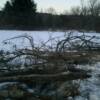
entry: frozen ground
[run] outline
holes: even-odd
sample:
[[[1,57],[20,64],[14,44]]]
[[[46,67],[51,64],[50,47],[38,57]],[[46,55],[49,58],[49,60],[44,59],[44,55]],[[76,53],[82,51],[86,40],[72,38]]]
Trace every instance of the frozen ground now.
[[[6,48],[6,49],[8,48],[4,46],[2,42],[7,39],[21,35],[27,34],[33,37],[34,38],[34,42],[38,44],[42,42],[43,40],[45,42],[46,41],[51,37],[57,37],[61,38],[62,36],[66,36],[68,32],[69,34],[70,31],[65,32],[57,31],[22,31],[10,30],[12,31],[8,30],[0,30],[0,49],[4,48],[2,49]],[[89,33],[84,33],[85,35],[92,36],[97,36],[95,37],[100,38],[100,34],[99,33],[91,32],[87,32]],[[71,31],[74,33],[72,34],[78,36],[84,34],[81,32],[75,31]],[[20,43],[19,42],[23,44],[19,44],[20,46],[24,44],[22,42],[24,41],[20,41],[17,39],[13,41],[16,43]],[[96,41],[97,43],[97,40],[93,40]],[[98,42],[100,42],[99,40]]]
[[[22,31],[10,30],[12,31],[8,30],[0,30],[0,42],[1,42],[6,39],[9,38],[14,37],[19,35],[28,34],[32,36],[33,36],[33,37],[36,41],[43,40],[45,41],[49,39],[48,38],[51,36],[54,37],[58,36],[62,36],[70,32],[73,32],[75,36],[76,35],[80,35],[83,34],[83,32],[73,31],[68,31],[64,32],[60,31]],[[91,32],[86,33],[88,32],[84,33],[84,34],[88,35],[89,36],[100,36],[100,34],[99,33]]]
[[[98,63],[96,64],[91,66],[89,65],[85,66],[85,67],[93,70],[92,77],[89,79],[82,81],[80,85],[81,86],[80,88],[81,93],[82,91],[82,95],[75,98],[74,100],[100,100],[100,77],[97,76],[100,76],[100,63]],[[31,35],[34,39],[35,43],[37,43],[37,44],[43,41],[47,41],[51,36],[54,37],[60,37],[65,35],[65,33],[67,34],[70,31],[66,32],[57,32],[45,31],[18,31],[14,30],[16,31],[1,30],[0,33],[0,49],[6,49],[5,45],[4,47],[2,43],[3,40],[11,38],[17,36],[22,35],[27,33],[27,34]],[[91,32],[89,33],[83,33],[85,34],[89,36],[95,36],[99,38],[100,36],[100,34],[99,33]],[[74,35],[81,35],[84,34],[80,32],[74,31]],[[19,41],[17,40],[14,42],[19,43]],[[97,40],[93,40],[96,41],[97,43]],[[99,43],[100,41],[100,40],[98,41]],[[2,85],[2,84],[0,85],[1,87]],[[11,47],[10,49],[12,49]]]

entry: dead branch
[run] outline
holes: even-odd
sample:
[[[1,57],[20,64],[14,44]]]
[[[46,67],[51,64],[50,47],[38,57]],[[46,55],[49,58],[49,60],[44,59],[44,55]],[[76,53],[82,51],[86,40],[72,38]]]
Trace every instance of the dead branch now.
[[[69,60],[84,59],[82,58],[86,59],[90,57],[91,57],[91,53],[88,52],[90,52],[97,51],[95,50],[100,50],[100,43],[99,43],[95,41],[94,40],[94,39],[99,40],[100,38],[95,36],[88,36],[84,34],[79,36],[73,35],[72,33],[68,33],[68,35],[62,39],[58,38],[60,37],[51,38],[46,42],[42,43],[40,47],[39,47],[36,45],[35,44],[33,40],[34,40],[31,36],[25,35],[23,35],[11,38],[3,41],[5,43],[7,43],[7,41],[12,41],[10,40],[22,38],[28,39],[29,42],[31,46],[31,49],[27,47],[27,48],[22,49],[18,49],[18,48],[14,51],[10,53],[8,57],[5,56],[5,61],[10,62],[11,62],[15,59],[19,57],[23,57],[23,59],[25,59],[25,62],[23,63],[27,64],[27,59],[31,61],[31,63],[27,65],[30,66],[40,65],[40,67],[43,66],[43,69],[45,65],[48,69],[48,65],[50,67],[55,66],[53,67],[58,66],[63,66],[65,64],[66,66],[66,64]],[[50,50],[49,48],[47,44],[47,43],[52,41],[52,40],[57,42],[55,43],[55,47],[51,47],[54,49]],[[59,39],[59,41],[57,41],[55,40]]]

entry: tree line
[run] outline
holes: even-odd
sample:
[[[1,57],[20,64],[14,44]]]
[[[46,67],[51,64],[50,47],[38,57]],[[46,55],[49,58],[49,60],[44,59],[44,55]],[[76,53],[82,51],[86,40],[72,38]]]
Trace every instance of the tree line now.
[[[53,30],[57,29],[61,29],[65,30],[70,29],[87,30],[91,30],[100,31],[99,27],[100,25],[100,4],[99,0],[88,0],[88,1],[86,4],[84,0],[81,0],[81,2],[80,6],[74,7],[73,6],[71,10],[69,15],[69,13],[61,14],[57,15],[59,14],[54,13],[53,9],[49,10],[49,13],[47,13],[37,12],[37,4],[32,0],[9,0],[11,1],[7,1],[4,7],[0,12],[0,28],[7,29],[23,29],[28,30],[26,29],[35,30],[42,30],[53,29]]]

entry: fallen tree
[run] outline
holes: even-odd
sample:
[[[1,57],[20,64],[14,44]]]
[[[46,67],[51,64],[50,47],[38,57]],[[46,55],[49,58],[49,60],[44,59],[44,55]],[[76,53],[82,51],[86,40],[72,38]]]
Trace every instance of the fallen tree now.
[[[41,82],[45,81],[43,82],[48,81],[52,81],[50,82],[55,81],[68,81],[72,80],[81,79],[89,78],[91,75],[87,74],[86,71],[84,71],[82,72],[81,70],[77,72],[72,73],[74,72],[64,72],[56,74],[44,74],[40,75],[42,74],[37,74],[23,75],[16,75],[16,74],[12,76],[0,76],[0,82],[13,81],[23,81],[21,82],[30,80],[32,81],[36,81],[34,82],[38,81],[37,82],[43,81]]]
[[[15,49],[9,52],[10,53],[4,52],[1,57],[1,62],[5,65],[3,65],[6,71],[7,71],[10,73],[17,72],[14,74],[18,76],[9,76],[10,74],[8,75],[9,77],[5,76],[7,77],[1,77],[0,80],[7,80],[7,79],[8,77],[8,82],[10,80],[21,80],[29,78],[29,77],[33,79],[41,79],[45,80],[49,78],[51,81],[51,79],[53,80],[60,79],[57,77],[61,77],[63,79],[68,79],[66,78],[70,76],[70,79],[76,79],[81,78],[81,75],[84,79],[84,77],[89,76],[85,73],[86,74],[78,72],[77,73],[73,72],[74,73],[64,75],[60,74],[58,75],[57,73],[61,73],[65,70],[66,72],[71,71],[67,68],[70,67],[74,68],[71,65],[74,64],[74,62],[80,63],[77,61],[81,61],[88,60],[86,61],[92,60],[92,57],[94,57],[99,54],[100,46],[99,42],[94,41],[94,39],[99,39],[99,37],[93,36],[86,36],[85,34],[78,36],[72,35],[72,33],[68,33],[68,35],[60,39],[60,37],[51,38],[46,42],[42,42],[40,46],[39,46],[34,43],[34,39],[30,36],[26,34],[27,35],[23,35],[11,38],[3,41],[4,44],[9,44],[11,40],[23,38],[28,40],[30,45],[30,47],[26,47],[18,48],[14,43],[13,48]],[[24,70],[26,70],[26,72],[30,70],[30,73],[31,75],[19,75],[19,77],[17,74],[23,73]],[[42,76],[40,75],[33,75],[34,74],[40,74],[38,70],[42,70],[43,74]],[[51,46],[47,44],[52,41],[53,41],[54,45]],[[5,70],[4,73],[3,75],[5,75]],[[56,74],[54,75],[50,75],[51,74]],[[69,63],[71,63],[72,64],[70,65]],[[46,73],[49,73],[49,76],[48,74]],[[18,59],[18,64],[17,62]],[[54,71],[55,73],[53,73]],[[74,67],[75,69],[75,66]],[[32,70],[34,71],[31,71]]]

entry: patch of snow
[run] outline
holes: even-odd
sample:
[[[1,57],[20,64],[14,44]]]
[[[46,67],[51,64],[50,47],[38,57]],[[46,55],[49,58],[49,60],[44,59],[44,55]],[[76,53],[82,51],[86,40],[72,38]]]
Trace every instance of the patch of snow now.
[[[2,42],[7,39],[18,36],[22,35],[27,34],[33,37],[35,43],[39,45],[41,42],[45,42],[49,40],[47,39],[51,39],[49,38],[53,37],[51,38],[58,37],[61,39],[62,36],[67,36],[68,34],[69,33],[70,33],[74,36],[79,36],[84,34],[81,32],[76,31],[72,31],[74,33],[71,33],[71,31],[66,31],[67,32],[59,31],[24,31],[10,30],[0,30],[0,49],[7,49],[8,47],[3,44]],[[93,37],[91,36],[95,36],[99,38],[100,37],[100,33],[91,32],[87,33],[88,32],[84,33],[85,35]],[[25,42],[27,44],[28,44],[27,40],[26,42],[25,41],[26,40],[20,41],[17,39],[13,41],[17,44],[19,44],[20,48],[22,45],[26,45],[22,43],[24,42],[23,41]],[[97,43],[97,40],[93,40],[96,41]],[[12,49],[14,48],[9,48],[11,49]],[[21,42],[20,44],[18,43]],[[98,42],[100,42],[99,40]]]

